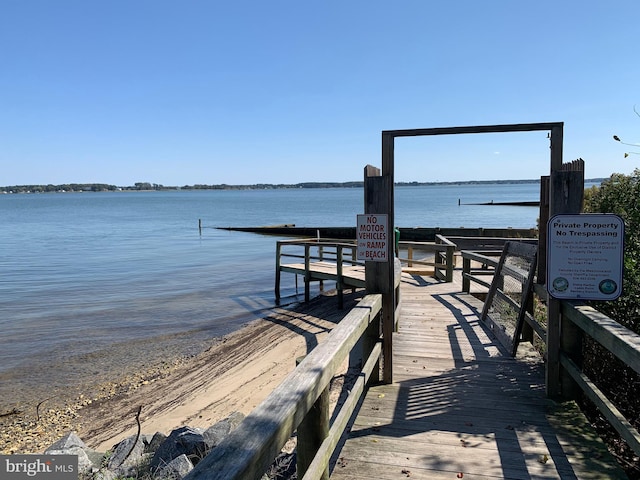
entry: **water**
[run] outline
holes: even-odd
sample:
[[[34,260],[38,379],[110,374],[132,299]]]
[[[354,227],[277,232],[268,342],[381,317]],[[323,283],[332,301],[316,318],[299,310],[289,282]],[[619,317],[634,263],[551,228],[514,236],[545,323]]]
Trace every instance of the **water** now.
[[[232,332],[274,305],[275,237],[219,230],[212,227],[270,225],[294,222],[297,226],[352,226],[363,209],[362,189],[282,189],[276,190],[127,192],[15,195],[0,195],[0,378],[0,399],[9,404],[40,390],[74,386],[153,363],[160,358],[198,353],[213,338]],[[538,200],[537,184],[396,187],[396,226],[535,228],[538,214],[537,208],[458,205],[459,198],[464,203]],[[293,277],[284,275],[283,296],[291,301],[297,300]],[[197,225],[200,218],[204,227],[200,235]]]

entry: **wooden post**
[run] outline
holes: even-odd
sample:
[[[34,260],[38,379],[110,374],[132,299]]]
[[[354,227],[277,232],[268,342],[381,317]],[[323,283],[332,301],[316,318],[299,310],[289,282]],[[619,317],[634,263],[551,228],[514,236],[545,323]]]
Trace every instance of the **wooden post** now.
[[[547,297],[547,360],[545,374],[545,385],[547,396],[554,399],[558,399],[561,397],[560,374],[560,302],[549,295]],[[553,188],[554,182],[554,176],[558,174],[562,169],[562,152],[563,130],[556,127],[551,129],[550,139],[551,157],[550,181],[549,216],[550,218],[556,214],[569,212],[563,212],[563,204],[560,192]],[[547,229],[547,224],[543,228]]]
[[[564,350],[574,358],[580,358],[582,340],[580,331],[570,320],[561,318],[561,302],[548,294],[547,308],[547,353],[546,386],[547,397],[558,399],[566,399],[574,397],[577,391],[573,381],[560,365],[560,355]],[[584,192],[584,162],[579,160],[563,165],[562,160],[562,147],[563,135],[562,126],[556,126],[551,129],[551,168],[549,184],[549,218],[559,214],[576,214],[581,211]]]
[[[322,392],[312,407],[297,428],[297,446],[296,450],[297,464],[297,478],[302,478],[315,457],[322,443],[327,437],[329,432],[330,414],[329,388],[327,387]],[[329,469],[328,465],[321,477],[322,480],[329,480]],[[296,360],[297,366],[305,357],[303,356]]]
[[[562,208],[568,213],[581,213],[584,194],[584,161],[577,160],[563,165],[563,169],[554,176],[551,188],[561,191]],[[560,310],[560,352],[569,356],[578,367],[582,367],[582,351],[583,331],[568,318],[562,315]],[[580,388],[564,368],[560,368],[560,388],[562,400],[577,399],[581,392]]]
[[[364,170],[364,210],[366,214],[386,213],[384,206],[384,201],[382,193],[384,189],[384,179],[379,168],[367,165]],[[385,280],[386,276],[385,268],[386,264],[379,262],[365,262],[365,284],[367,293],[384,293],[387,287]],[[373,320],[369,328],[362,339],[359,351],[363,363],[369,356],[376,342],[380,341],[380,335],[382,328],[383,316],[379,315]],[[371,377],[371,382],[376,383],[380,381],[380,370],[378,365]],[[391,230],[391,224],[387,227]]]
[[[282,247],[280,242],[276,242],[276,261],[275,284],[275,294],[276,304],[278,305],[280,301],[280,295],[281,273],[280,267],[281,259],[281,249]],[[296,276],[296,291],[297,289],[297,274]]]
[[[320,242],[319,229],[318,231],[318,235],[317,239],[318,245],[318,253],[319,261],[323,262],[324,258],[324,249]],[[321,278],[319,281],[319,289],[320,291],[324,291],[324,282]]]
[[[522,326],[521,341],[528,342],[533,344],[534,340],[534,332],[533,328],[526,320]],[[533,292],[533,288],[529,293],[526,300],[526,304],[521,307],[525,308],[526,312],[533,317],[534,311]]]
[[[446,249],[446,263],[447,261],[446,269],[445,282],[453,282],[454,258],[455,251],[455,247],[448,245]]]
[[[387,286],[383,292],[383,316],[382,323],[383,345],[383,382],[387,384],[393,383],[393,333],[396,325],[395,318],[396,301],[395,296],[395,270],[394,266],[395,260],[395,243],[392,235],[388,241],[387,262],[382,264]],[[383,209],[381,213],[387,213],[388,225],[391,234],[395,227],[394,202],[394,144],[395,136],[389,132],[382,132],[382,167],[383,189],[380,193],[383,204]]]
[[[336,250],[337,272],[337,276],[336,287],[338,295],[338,301],[339,309],[344,309],[344,296],[343,291],[344,287],[343,274],[343,253],[342,246],[338,245]]]
[[[305,301],[307,304],[310,300],[310,284],[311,280],[310,269],[310,245],[305,243]]]
[[[464,274],[470,274],[471,268],[471,259],[463,257],[462,282],[462,291],[467,294],[470,293],[470,279]]]
[[[547,269],[546,265],[547,257],[546,251],[547,243],[547,224],[549,219],[550,183],[550,176],[542,176],[540,180],[540,201],[538,239],[538,255],[537,280],[537,284],[546,285],[546,275]]]

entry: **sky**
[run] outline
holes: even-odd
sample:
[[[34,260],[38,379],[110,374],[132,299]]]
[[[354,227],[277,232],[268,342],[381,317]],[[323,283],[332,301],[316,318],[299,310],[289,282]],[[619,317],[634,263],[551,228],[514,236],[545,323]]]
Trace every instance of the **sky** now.
[[[103,183],[124,186],[143,181],[165,185],[337,182],[361,180],[367,163],[381,168],[381,134],[383,130],[564,121],[564,160],[585,159],[587,179],[632,172],[638,165],[640,149],[614,142],[613,134],[627,143],[640,143],[640,112],[639,1],[509,0],[396,1],[322,0],[221,1],[215,0],[0,0],[0,185]],[[545,132],[400,138],[395,145],[395,181],[425,181],[536,179],[549,173],[549,141]]]

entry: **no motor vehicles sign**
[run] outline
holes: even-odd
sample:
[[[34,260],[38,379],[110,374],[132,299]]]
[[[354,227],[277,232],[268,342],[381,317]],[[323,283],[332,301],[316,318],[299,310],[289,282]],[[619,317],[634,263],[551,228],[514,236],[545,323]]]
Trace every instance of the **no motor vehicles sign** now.
[[[386,214],[364,214],[362,215],[357,215],[357,229],[356,233],[357,241],[357,259],[360,261],[369,261],[386,262],[388,259],[388,243],[389,239],[388,226],[388,219]]]

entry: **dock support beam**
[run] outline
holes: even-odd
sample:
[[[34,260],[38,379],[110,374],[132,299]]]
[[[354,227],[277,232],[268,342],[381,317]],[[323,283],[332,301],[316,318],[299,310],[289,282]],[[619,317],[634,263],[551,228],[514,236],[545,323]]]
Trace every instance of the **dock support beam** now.
[[[302,478],[313,461],[324,440],[328,437],[330,424],[330,392],[328,386],[320,394],[320,395],[299,425],[297,429],[297,470],[298,478]],[[329,468],[327,466],[319,478],[322,480],[329,480]],[[295,361],[298,366],[306,356],[302,356]]]
[[[568,354],[575,363],[581,366],[582,344],[582,332],[575,324],[561,315],[561,302],[548,294],[546,391],[550,398],[561,400],[575,399],[578,394],[579,389],[568,373],[562,368],[560,357],[562,353]],[[562,163],[562,127],[557,127],[551,130],[551,164],[549,198],[549,219],[558,214],[577,214],[581,212],[584,194],[584,160],[578,160],[568,163]],[[541,228],[547,228],[545,223]]]
[[[367,293],[379,293],[383,295],[381,328],[383,340],[383,382],[388,384],[393,382],[392,346],[395,314],[394,284],[393,280],[394,270],[395,244],[392,233],[394,228],[393,215],[388,213],[393,211],[393,179],[380,174],[380,169],[367,165],[364,172],[364,182],[365,188],[364,196],[365,206],[364,210],[366,214],[387,214],[388,224],[387,254],[388,262],[375,262],[371,261],[365,262],[365,279]],[[372,379],[373,383],[378,380],[374,372]],[[369,352],[363,352],[364,359]]]

